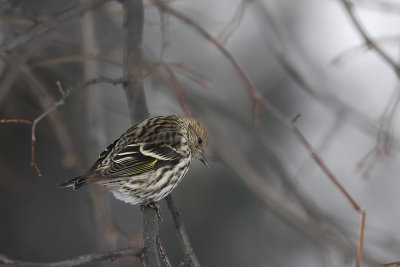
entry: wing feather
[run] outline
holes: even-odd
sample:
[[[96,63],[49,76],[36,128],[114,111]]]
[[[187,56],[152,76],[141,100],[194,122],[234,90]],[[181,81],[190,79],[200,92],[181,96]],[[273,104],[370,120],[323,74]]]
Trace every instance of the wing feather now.
[[[161,166],[170,161],[174,161],[179,159],[183,156],[170,147],[157,144],[138,144],[136,145],[130,145],[123,148],[111,158],[109,165],[103,166],[98,168],[99,172],[95,170],[91,176],[92,179],[101,180],[107,180],[116,178],[140,175],[153,170]]]
[[[148,156],[159,159],[160,160],[174,160],[179,158],[183,156],[177,152],[170,147],[165,145],[153,144],[148,144],[140,146],[140,151],[143,155]]]

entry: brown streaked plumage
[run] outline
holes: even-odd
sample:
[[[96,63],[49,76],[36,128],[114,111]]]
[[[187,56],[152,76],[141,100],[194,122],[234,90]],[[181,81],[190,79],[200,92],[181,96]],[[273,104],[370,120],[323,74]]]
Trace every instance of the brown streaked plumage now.
[[[173,115],[171,116],[159,116],[148,119],[130,128],[102,152],[98,159],[88,171],[82,175],[59,185],[63,187],[72,187],[76,190],[90,183],[99,183],[105,186],[119,199],[132,204],[145,204],[158,201],[166,196],[175,188],[185,175],[193,158],[199,159],[208,166],[204,153],[208,140],[206,129],[200,122],[191,117],[182,115]]]

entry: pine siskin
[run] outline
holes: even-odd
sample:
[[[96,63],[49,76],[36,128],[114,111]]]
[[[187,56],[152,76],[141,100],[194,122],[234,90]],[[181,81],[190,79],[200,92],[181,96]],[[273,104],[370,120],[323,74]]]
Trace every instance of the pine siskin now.
[[[83,175],[62,183],[60,187],[71,187],[75,190],[91,183],[102,184],[113,193],[116,198],[131,204],[147,204],[158,201],[166,196],[175,188],[185,175],[192,159],[197,158],[208,166],[204,153],[208,140],[206,129],[201,123],[191,117],[180,115],[154,117],[146,120],[129,129],[103,151],[92,167]]]

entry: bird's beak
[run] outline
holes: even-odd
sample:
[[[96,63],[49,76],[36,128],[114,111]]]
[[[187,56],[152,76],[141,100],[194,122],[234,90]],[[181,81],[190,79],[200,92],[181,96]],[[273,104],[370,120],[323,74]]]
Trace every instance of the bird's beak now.
[[[208,167],[209,167],[207,160],[205,156],[204,152],[201,152],[199,155],[199,160],[203,163]]]

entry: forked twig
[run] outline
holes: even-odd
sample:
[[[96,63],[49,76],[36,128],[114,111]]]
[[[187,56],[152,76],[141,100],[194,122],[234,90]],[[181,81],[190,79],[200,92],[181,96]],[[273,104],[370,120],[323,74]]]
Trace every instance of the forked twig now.
[[[115,79],[104,77],[100,77],[93,79],[89,80],[75,87],[70,87],[64,90],[62,87],[60,82],[56,82],[59,91],[61,96],[59,100],[32,121],[21,119],[1,119],[0,123],[18,123],[32,125],[31,128],[31,164],[35,170],[38,176],[43,176],[36,161],[35,155],[36,141],[36,130],[37,124],[60,106],[64,104],[65,100],[70,94],[72,92],[76,90],[84,88],[90,85],[101,83],[110,83],[115,85],[121,83],[122,83],[126,80],[125,78]]]
[[[49,114],[59,107],[60,106],[64,104],[64,99],[69,95],[69,91],[65,92],[62,88],[60,82],[56,82],[57,86],[61,95],[61,99],[56,102],[48,109],[37,117],[32,121],[17,119],[4,119],[0,120],[0,123],[20,123],[32,125],[31,130],[31,164],[34,168],[37,173],[38,176],[42,176],[41,172],[37,164],[35,157],[35,153],[36,133],[36,127],[39,122]]]

